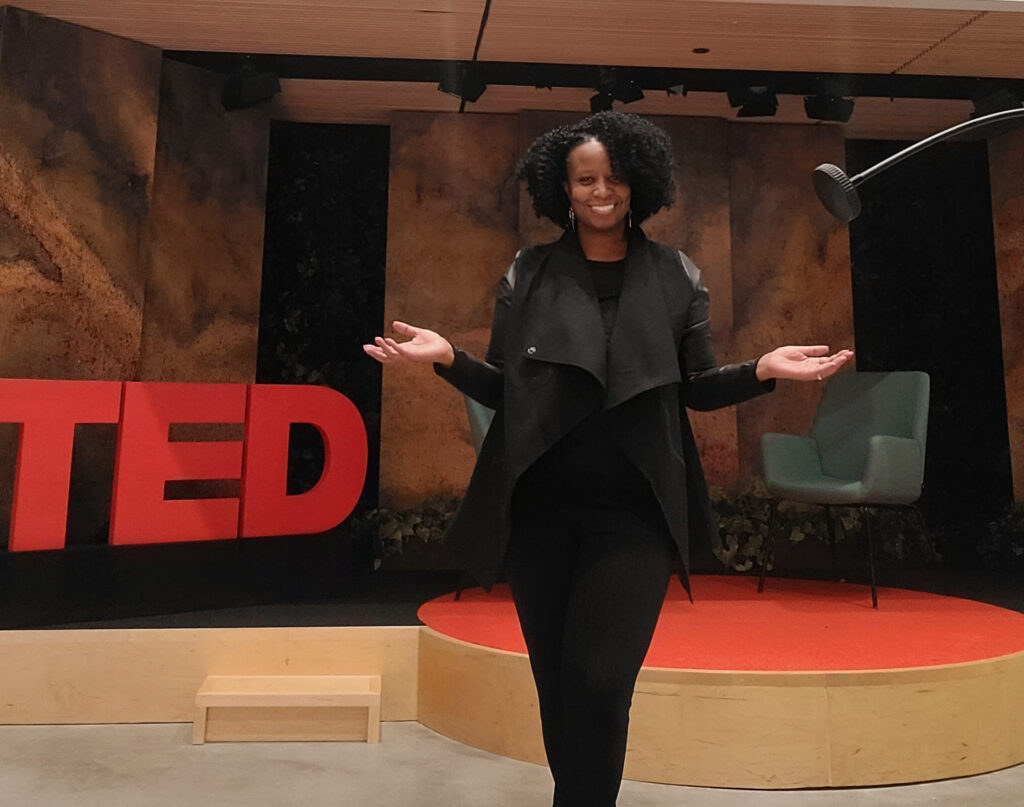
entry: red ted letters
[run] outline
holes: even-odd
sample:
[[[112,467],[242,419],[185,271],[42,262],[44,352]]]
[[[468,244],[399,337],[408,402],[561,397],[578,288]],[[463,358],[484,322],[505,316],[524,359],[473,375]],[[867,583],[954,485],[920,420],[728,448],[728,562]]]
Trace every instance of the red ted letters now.
[[[314,533],[330,529],[351,514],[363,487],[367,465],[367,438],[361,415],[347,397],[325,386],[254,385],[0,379],[0,421],[21,424],[15,477],[9,551],[61,549],[65,542],[72,452],[75,424],[119,423],[111,507],[110,543],[119,545]],[[325,458],[322,477],[310,491],[289,497],[286,492],[289,427],[294,423],[311,423],[323,438]],[[240,498],[165,500],[164,489],[167,481],[240,479]],[[178,442],[168,439],[172,423],[245,423],[243,442]]]

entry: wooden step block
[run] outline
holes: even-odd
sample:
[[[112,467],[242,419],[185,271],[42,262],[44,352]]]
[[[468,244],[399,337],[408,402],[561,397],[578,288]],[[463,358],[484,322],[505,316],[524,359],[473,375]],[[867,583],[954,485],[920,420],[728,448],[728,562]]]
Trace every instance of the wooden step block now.
[[[379,743],[380,723],[380,675],[299,675],[277,676],[215,675],[206,678],[196,695],[193,742],[199,744],[209,741],[365,740],[370,743]]]

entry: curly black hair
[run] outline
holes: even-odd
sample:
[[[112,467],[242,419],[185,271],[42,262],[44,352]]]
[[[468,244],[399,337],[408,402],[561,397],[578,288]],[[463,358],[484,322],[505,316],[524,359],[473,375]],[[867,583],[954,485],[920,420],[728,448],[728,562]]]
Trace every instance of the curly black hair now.
[[[632,223],[639,224],[662,208],[671,206],[675,192],[671,143],[667,134],[656,125],[636,115],[617,111],[604,111],[590,115],[574,125],[558,127],[535,139],[517,166],[515,177],[526,180],[536,215],[546,217],[563,228],[569,228],[569,200],[562,185],[567,179],[567,159],[570,152],[582,142],[597,139],[607,150],[613,169],[624,177],[630,186]]]

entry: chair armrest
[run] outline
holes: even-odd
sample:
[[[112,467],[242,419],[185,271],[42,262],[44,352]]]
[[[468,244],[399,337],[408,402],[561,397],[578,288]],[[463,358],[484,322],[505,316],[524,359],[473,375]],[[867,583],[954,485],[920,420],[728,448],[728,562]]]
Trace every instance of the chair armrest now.
[[[761,438],[761,451],[766,485],[771,492],[773,485],[783,485],[819,479],[822,475],[822,469],[816,441],[812,437],[773,433],[764,433]]]
[[[883,435],[873,435],[868,442],[868,453],[863,481],[864,501],[875,503],[911,504],[920,497],[923,480],[923,452],[919,443],[914,439]]]

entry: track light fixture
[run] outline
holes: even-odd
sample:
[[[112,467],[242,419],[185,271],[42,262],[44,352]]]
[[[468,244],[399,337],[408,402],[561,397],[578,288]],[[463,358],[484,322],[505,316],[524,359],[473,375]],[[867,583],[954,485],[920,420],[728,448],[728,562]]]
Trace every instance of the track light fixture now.
[[[224,109],[229,111],[249,108],[270,99],[281,90],[280,82],[274,73],[256,70],[247,57],[238,69],[229,75],[225,82],[221,99]]]
[[[445,65],[438,87],[440,91],[470,103],[476,102],[487,88],[477,66],[472,63],[458,62],[450,62]]]
[[[602,92],[598,92],[590,98],[590,109],[591,113],[612,110],[614,98],[609,94]]]
[[[736,117],[769,117],[775,115],[778,105],[776,94],[770,87],[762,86],[745,86],[728,90],[728,98],[730,105],[734,108],[739,107]]]
[[[854,101],[828,91],[804,97],[804,107],[808,118],[815,120],[843,122],[849,121],[854,108]]]
[[[600,67],[598,80],[595,87],[596,93],[590,100],[591,111],[593,112],[611,109],[613,101],[618,101],[625,104],[640,100],[644,97],[640,83],[621,74],[616,68]]]
[[[1009,88],[994,86],[990,84],[972,97],[973,111],[970,118],[976,118],[999,112],[1022,107],[1022,97]]]

